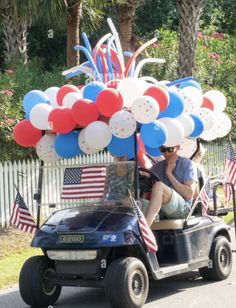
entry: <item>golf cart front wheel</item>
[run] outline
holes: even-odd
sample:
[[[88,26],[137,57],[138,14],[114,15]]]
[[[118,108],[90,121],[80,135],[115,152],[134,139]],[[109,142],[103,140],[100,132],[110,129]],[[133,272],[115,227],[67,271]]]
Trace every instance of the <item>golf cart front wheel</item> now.
[[[230,274],[232,266],[232,253],[231,249],[230,244],[226,237],[222,236],[219,236],[214,239],[210,253],[210,262],[208,267],[200,268],[199,271],[202,277],[206,280],[223,280],[227,278]]]
[[[149,281],[147,272],[143,262],[136,258],[130,257],[118,259],[112,262],[108,268],[105,279],[105,286],[106,296],[110,303],[112,307],[117,308],[135,308],[142,307],[145,303],[147,298],[149,287]]]
[[[61,287],[52,284],[52,279],[55,274],[54,266],[52,261],[45,256],[33,256],[26,261],[23,266],[21,270],[19,281],[19,288],[21,296],[25,303],[31,306],[36,307],[46,307],[55,303],[60,295],[61,291]]]

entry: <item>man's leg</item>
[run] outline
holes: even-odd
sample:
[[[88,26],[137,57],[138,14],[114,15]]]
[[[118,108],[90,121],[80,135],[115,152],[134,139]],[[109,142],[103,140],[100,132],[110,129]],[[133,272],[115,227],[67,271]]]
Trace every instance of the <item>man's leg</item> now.
[[[171,200],[172,194],[172,189],[163,183],[159,181],[155,183],[152,189],[151,199],[150,200],[147,211],[145,216],[148,225],[151,226],[156,216],[159,212],[161,208],[162,204],[166,204],[167,203]]]

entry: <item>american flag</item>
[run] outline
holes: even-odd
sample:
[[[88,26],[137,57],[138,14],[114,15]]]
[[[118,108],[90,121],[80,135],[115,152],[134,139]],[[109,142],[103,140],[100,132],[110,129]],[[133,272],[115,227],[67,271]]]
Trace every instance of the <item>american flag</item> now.
[[[202,213],[205,217],[207,215],[208,205],[209,199],[212,198],[212,192],[210,183],[210,179],[208,178],[205,182],[200,192],[199,197],[201,201],[202,205]]]
[[[75,199],[96,198],[102,198],[104,193],[106,174],[106,166],[85,166],[83,167],[65,168],[63,186],[61,195],[61,199]]]
[[[22,197],[18,191],[17,193],[12,212],[10,219],[10,224],[25,232],[27,232],[34,233],[37,228],[37,227],[34,220],[31,215]]]
[[[236,152],[232,145],[233,144],[229,144],[227,148],[226,159],[225,164],[224,177],[223,182],[224,184],[228,183],[232,183],[234,187],[234,190],[236,190]],[[226,204],[228,208],[232,195],[231,185],[227,185],[226,184],[224,192],[225,190]]]
[[[158,249],[158,247],[156,241],[156,240],[153,233],[149,227],[144,216],[137,203],[133,197],[131,197],[132,202],[135,212],[136,216],[137,216],[140,229],[142,236],[147,248],[147,250],[156,253]]]

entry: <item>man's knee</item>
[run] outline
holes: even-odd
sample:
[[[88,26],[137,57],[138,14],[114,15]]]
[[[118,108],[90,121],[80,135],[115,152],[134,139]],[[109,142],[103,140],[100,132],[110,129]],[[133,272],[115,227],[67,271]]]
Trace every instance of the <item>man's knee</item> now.
[[[159,181],[157,181],[154,185],[152,189],[152,192],[156,193],[164,190],[165,186],[166,186],[163,182]]]

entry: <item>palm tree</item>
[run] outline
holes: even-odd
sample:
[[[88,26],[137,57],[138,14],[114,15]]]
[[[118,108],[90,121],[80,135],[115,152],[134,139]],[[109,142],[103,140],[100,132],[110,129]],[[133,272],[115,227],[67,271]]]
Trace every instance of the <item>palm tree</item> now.
[[[196,51],[197,34],[199,22],[203,9],[206,4],[207,0],[177,0],[177,5],[180,15],[180,39],[179,48],[178,73],[179,77],[191,76],[194,67],[195,49]]]

